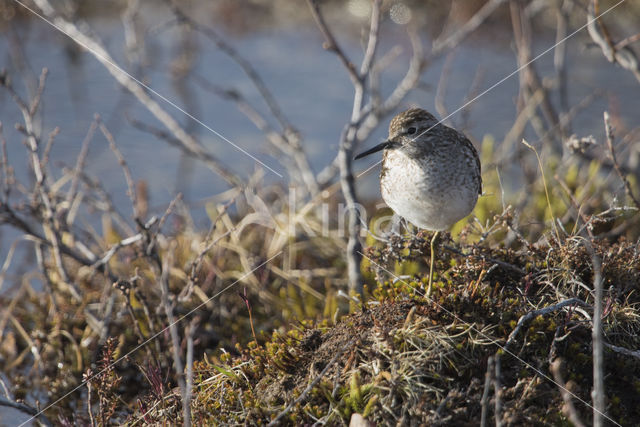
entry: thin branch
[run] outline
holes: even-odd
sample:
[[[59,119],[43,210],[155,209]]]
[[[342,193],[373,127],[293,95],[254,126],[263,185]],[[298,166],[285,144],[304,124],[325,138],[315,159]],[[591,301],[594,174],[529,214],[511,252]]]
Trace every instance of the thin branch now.
[[[625,191],[627,195],[634,203],[637,208],[640,209],[640,201],[634,195],[629,181],[623,172],[620,166],[617,161],[613,142],[614,136],[612,127],[610,121],[610,117],[607,111],[604,111],[604,117],[605,127],[607,144],[610,154],[614,169],[622,181],[624,185]]]
[[[87,390],[87,411],[89,418],[90,423],[89,423],[91,427],[95,427],[95,420],[93,414],[92,406],[91,402],[92,396],[92,385],[91,381],[87,381],[86,380],[91,377],[92,372],[89,368],[83,376],[83,382],[86,381]]]
[[[68,204],[71,204],[77,193],[80,180],[80,175],[83,170],[85,165],[90,143],[93,138],[96,129],[97,129],[99,117],[96,115],[93,120],[85,137],[82,143],[80,151],[77,158],[76,165],[74,169],[70,187],[67,196],[66,200]]]
[[[245,58],[232,46],[227,41],[211,28],[201,24],[191,17],[178,7],[174,0],[169,0],[170,6],[172,11],[177,18],[179,22],[185,24],[209,38],[220,50],[237,63],[258,91],[264,100],[272,114],[280,124],[284,130],[293,129],[293,127],[287,119],[278,103],[260,75],[250,62]]]
[[[585,302],[577,298],[570,298],[572,299],[565,300],[551,306],[544,307],[544,308],[531,311],[520,317],[515,328],[510,334],[503,348],[504,351],[508,350],[511,345],[513,345],[518,334],[527,322],[539,316],[542,316],[561,309],[568,306],[577,305],[584,307],[589,306]]]
[[[380,17],[381,0],[373,0],[372,9],[370,20],[370,26],[367,46],[361,66],[360,71],[360,75],[362,79],[369,75],[378,45],[378,41]]]
[[[32,0],[56,28],[68,36],[75,42],[86,49],[100,62],[119,83],[136,97],[180,142],[180,146],[183,150],[197,158],[208,158],[206,164],[216,173],[226,180],[231,185],[242,185],[242,180],[229,170],[211,154],[205,150],[203,146],[181,127],[179,123],[156,102],[149,94],[149,90],[162,98],[183,112],[180,108],[127,73],[119,66],[104,47],[96,40],[82,32],[77,26],[60,15],[56,11],[48,0]]]
[[[180,340],[173,311],[173,305],[170,301],[169,296],[169,276],[171,267],[173,260],[173,256],[174,246],[170,247],[161,264],[161,276],[160,280],[161,294],[161,303],[166,315],[172,344],[172,351],[177,381],[183,396],[186,396],[186,390],[185,373],[180,352]]]
[[[502,418],[501,414],[502,406],[502,391],[500,383],[501,369],[501,358],[496,356],[495,361],[495,372],[493,376],[493,383],[495,396],[494,405],[494,418],[496,427],[502,427]]]
[[[59,237],[59,225],[55,219],[53,207],[49,194],[45,180],[45,173],[38,153],[39,149],[39,143],[34,126],[34,116],[37,112],[37,108],[40,104],[39,99],[33,100],[31,107],[28,107],[26,102],[16,93],[8,78],[4,78],[1,82],[10,94],[18,106],[22,114],[24,123],[24,129],[22,129],[26,135],[32,170],[36,179],[35,186],[35,192],[38,194],[41,204],[38,208],[41,212],[43,219],[42,223],[47,241],[50,241],[54,261],[62,282],[75,299],[81,300],[80,292],[74,283],[70,281],[63,262],[61,254],[61,244]],[[43,91],[48,71],[45,67],[41,74],[38,92]],[[2,205],[5,211],[10,210],[6,205]]]
[[[622,49],[623,48],[627,46],[640,40],[640,33],[635,34],[624,39],[619,42],[614,46],[616,50]]]
[[[187,330],[187,344],[186,367],[186,386],[183,397],[183,425],[187,427],[191,426],[191,397],[193,385],[193,363],[194,333],[198,325],[199,320],[196,316],[190,323]]]
[[[7,144],[6,140],[4,136],[3,127],[2,123],[0,121],[0,148],[1,152],[0,167],[2,170],[3,175],[2,186],[2,202],[6,204],[9,202],[9,198],[11,190],[11,182],[12,170],[10,170],[7,148]]]
[[[323,47],[326,50],[334,52],[338,57],[345,67],[354,85],[362,85],[363,81],[361,76],[359,75],[353,62],[348,58],[335,39],[331,31],[326,23],[322,14],[320,11],[318,0],[307,0],[312,15],[325,40]]]
[[[47,419],[45,415],[41,413],[36,409],[22,403],[15,402],[9,399],[0,396],[0,406],[10,407],[16,409],[33,417],[37,417],[41,423],[47,426],[52,426],[51,422]]]
[[[195,75],[195,81],[201,85],[207,90],[225,99],[235,103],[238,110],[246,116],[254,125],[258,129],[264,134],[268,142],[292,160],[282,159],[280,161],[288,170],[291,178],[297,178],[306,186],[308,191],[312,197],[319,192],[319,187],[307,157],[299,142],[296,131],[291,131],[282,133],[273,128],[266,119],[242,94],[235,90],[231,89],[225,89],[212,84],[207,80],[201,76]]]
[[[43,151],[41,161],[43,169],[46,171],[50,157],[50,153],[52,149],[55,139],[60,131],[60,127],[56,127],[49,133],[49,137]]]
[[[599,0],[591,0],[589,4],[587,16],[587,27],[588,33],[592,39],[601,49],[605,57],[609,62],[616,63],[625,69],[633,73],[633,74],[640,83],[640,64],[634,51],[625,44],[616,44],[612,39],[599,13]]]
[[[134,217],[139,222],[143,220],[140,217],[140,213],[134,181],[130,170],[123,155],[116,145],[114,137],[109,131],[98,115],[96,115],[95,118],[99,125],[100,130],[109,143],[109,147],[116,157],[123,171],[128,189],[127,194],[131,201]]]
[[[362,280],[360,269],[362,245],[360,241],[360,206],[357,202],[352,164],[354,143],[357,138],[359,124],[367,114],[367,106],[363,109],[365,94],[364,82],[366,78],[366,74],[359,74],[352,63],[338,45],[321,12],[317,0],[307,0],[310,9],[318,27],[324,36],[325,40],[324,48],[334,52],[345,66],[354,86],[354,95],[351,118],[341,133],[339,150],[337,159],[340,173],[340,180],[342,192],[346,203],[349,217],[348,227],[347,260],[348,278],[350,291],[361,294],[363,290]],[[370,71],[377,46],[379,26],[381,0],[373,1],[370,25],[369,38],[361,69],[366,73]]]
[[[602,315],[603,311],[603,288],[602,265],[600,259],[593,249],[589,240],[585,240],[588,251],[591,254],[594,274],[594,306],[592,330],[593,352],[593,388],[592,395],[593,407],[594,427],[600,427],[604,425],[603,416],[606,410],[605,401],[603,346]]]
[[[216,238],[211,240],[198,254],[194,260],[193,260],[188,268],[189,274],[189,282],[183,289],[178,296],[178,301],[184,301],[189,298],[195,286],[197,278],[196,276],[197,270],[201,264],[204,257],[220,240],[235,232],[236,228],[232,227],[224,233]],[[212,224],[205,240],[205,242],[211,239],[217,227],[218,221],[222,220],[227,210],[235,201],[238,195],[236,195],[225,204]]]
[[[604,345],[605,346],[615,352],[636,358],[636,359],[640,359],[640,350],[630,350],[626,348],[610,344],[605,342]]]
[[[561,111],[560,114],[560,123],[564,123],[566,133],[570,135],[571,131],[569,126],[569,122],[562,120],[566,115],[569,110],[568,83],[568,77],[566,60],[567,58],[567,43],[561,42],[566,38],[568,31],[569,15],[572,5],[572,1],[562,0],[556,0],[555,8],[556,18],[556,35],[554,53],[554,64]]]
[[[133,244],[137,242],[142,240],[143,236],[141,233],[135,235],[121,240],[115,244],[99,259],[91,265],[94,268],[101,268],[106,265],[119,249]]]
[[[468,21],[452,34],[445,38],[441,36],[434,40],[431,55],[436,56],[447,50],[453,49],[457,46],[483,23],[499,6],[506,2],[506,0],[490,0],[468,20]]]
[[[550,365],[550,369],[557,384],[564,403],[562,410],[563,412],[575,427],[585,427],[585,424],[581,421],[573,403],[572,397],[568,390],[561,373],[562,360],[560,358],[556,358]]]
[[[487,427],[487,423],[489,410],[489,404],[490,400],[489,395],[490,388],[493,378],[495,374],[495,356],[490,356],[487,361],[487,367],[485,375],[485,380],[482,398],[481,399],[481,416],[480,427]]]

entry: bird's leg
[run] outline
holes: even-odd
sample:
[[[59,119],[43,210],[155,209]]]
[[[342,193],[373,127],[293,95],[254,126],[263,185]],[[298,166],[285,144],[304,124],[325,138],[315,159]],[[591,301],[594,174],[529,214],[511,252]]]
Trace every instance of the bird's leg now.
[[[400,235],[400,230],[402,218],[398,215],[394,213],[391,219],[390,235]]]
[[[399,216],[394,213],[389,222],[390,226],[388,230],[380,230],[378,235],[373,234],[375,239],[386,243],[390,243],[394,238],[402,237],[400,233],[403,218]]]
[[[440,232],[436,231],[433,236],[431,240],[430,251],[431,251],[430,256],[430,267],[429,280],[428,287],[426,295],[428,297],[430,296],[432,288],[433,273],[434,259],[434,245],[437,237],[439,233]]]

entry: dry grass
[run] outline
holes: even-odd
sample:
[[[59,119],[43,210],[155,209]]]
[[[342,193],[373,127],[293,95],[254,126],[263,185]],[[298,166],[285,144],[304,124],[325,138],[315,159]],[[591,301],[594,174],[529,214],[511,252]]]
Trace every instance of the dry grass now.
[[[376,424],[478,425],[498,420],[507,425],[592,423],[594,282],[601,276],[606,416],[623,426],[640,424],[640,317],[638,313],[640,278],[638,176],[625,159],[638,130],[614,136],[609,115],[605,114],[605,142],[590,136],[567,136],[574,109],[555,113],[552,101],[567,87],[560,68],[553,87],[540,80],[531,63],[521,69],[517,118],[502,142],[487,136],[481,143],[484,190],[472,218],[462,221],[437,241],[435,291],[428,301],[423,295],[430,249],[428,233],[410,229],[403,236],[360,234],[356,214],[343,226],[344,204],[356,205],[350,155],[419,83],[424,69],[454,48],[499,8],[499,0],[468,14],[476,18],[434,36],[434,48],[426,54],[414,29],[407,34],[413,50],[405,75],[384,99],[379,83],[387,59],[375,57],[380,10],[386,13],[387,2],[375,2],[360,72],[342,50],[318,2],[309,2],[330,48],[346,66],[355,88],[353,118],[346,120],[335,161],[317,176],[310,172],[301,133],[288,120],[254,68],[218,34],[173,7],[172,11],[183,29],[204,34],[246,73],[271,112],[263,115],[237,91],[202,82],[202,86],[235,104],[262,132],[292,178],[290,182],[266,185],[261,171],[246,177],[229,176],[213,153],[208,153],[134,81],[120,76],[122,84],[166,126],[162,130],[141,122],[134,125],[196,157],[233,184],[228,191],[212,196],[206,206],[210,229],[198,230],[180,194],[168,206],[151,211],[144,180],[139,180],[101,117],[95,116],[76,158],[59,167],[48,160],[56,146],[57,128],[43,135],[37,127],[47,72],[31,82],[30,98],[24,99],[7,74],[0,75],[2,88],[23,119],[16,127],[25,146],[24,158],[8,158],[6,140],[0,131],[0,225],[18,232],[0,271],[0,366],[1,404],[61,425],[154,424],[286,424],[348,424],[355,413]],[[113,153],[113,166],[121,168],[131,206],[115,206],[112,197],[86,167],[90,144],[103,137]],[[509,11],[519,60],[525,64],[531,52],[530,27],[534,19],[520,2],[510,2],[500,16]],[[560,27],[586,15],[583,9],[565,17],[555,5],[547,7]],[[499,172],[516,166],[517,191],[510,193]],[[539,141],[513,146],[529,126]],[[353,268],[360,239],[365,243],[359,272]],[[30,166],[26,177],[18,178],[15,171],[26,163]],[[63,23],[78,38],[82,34],[71,20]],[[365,286],[361,299],[343,292]],[[390,212],[380,210],[369,224]],[[593,97],[572,108],[585,108]],[[3,3],[5,12],[20,13]]]
[[[439,246],[437,271],[441,274],[432,302],[425,300],[420,289],[427,280],[424,263],[428,258],[429,237],[419,234],[367,252],[372,263],[384,269],[408,270],[412,263],[421,265],[410,278],[379,284],[363,307],[334,324],[302,325],[284,334],[277,333],[264,346],[249,345],[238,358],[228,355],[198,363],[193,407],[194,419],[204,422],[267,424],[323,373],[312,390],[279,421],[289,424],[313,423],[348,424],[352,413],[359,413],[372,422],[384,424],[403,422],[449,425],[477,424],[483,410],[485,378],[489,359],[500,358],[500,419],[509,425],[535,423],[562,424],[566,422],[559,386],[551,381],[550,364],[554,361],[563,361],[562,374],[580,417],[590,423],[591,409],[578,400],[590,403],[591,377],[591,257],[576,237],[547,246],[516,251],[442,241]],[[599,242],[595,249],[603,261],[606,294],[604,320],[605,342],[634,350],[640,343],[637,332],[640,324],[637,312],[640,272],[627,267],[640,265],[640,255],[635,244]],[[640,364],[637,359],[609,349],[604,356],[609,417],[626,426],[639,418],[638,408]],[[569,298],[579,301],[525,322],[520,333],[510,337],[520,318],[537,309],[551,306]],[[152,411],[146,414],[147,422],[161,421],[163,414]],[[495,416],[495,393],[491,394],[488,414]],[[492,269],[492,259],[504,261]]]

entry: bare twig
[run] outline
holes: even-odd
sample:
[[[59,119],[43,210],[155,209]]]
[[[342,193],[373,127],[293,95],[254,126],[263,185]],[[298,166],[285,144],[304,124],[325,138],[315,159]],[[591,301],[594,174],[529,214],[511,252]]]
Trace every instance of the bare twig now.
[[[91,266],[95,268],[100,268],[108,263],[112,257],[116,254],[118,250],[122,248],[133,244],[142,240],[144,236],[140,233],[136,234],[136,235],[123,239],[115,244],[99,259],[94,263]]]
[[[2,170],[3,175],[2,186],[2,202],[5,204],[9,202],[9,197],[11,190],[11,179],[12,171],[8,168],[10,168],[7,150],[7,143],[3,131],[3,126],[0,121],[0,148],[1,152],[0,167]]]
[[[183,289],[178,296],[178,301],[184,301],[189,298],[195,286],[197,269],[201,264],[204,257],[220,240],[226,237],[235,231],[235,227],[233,227],[215,239],[213,239],[202,249],[191,263],[189,269],[189,282]],[[219,212],[217,217],[211,226],[205,242],[211,238],[217,227],[218,222],[223,218],[226,211],[235,202],[237,195],[236,195],[227,202],[222,208],[221,212]]]
[[[325,21],[318,4],[318,0],[308,0],[309,7],[318,27],[324,36],[325,40],[324,48],[335,53],[346,68],[354,87],[354,97],[350,122],[343,129],[340,140],[340,147],[337,159],[340,172],[340,180],[342,192],[349,212],[347,256],[349,288],[351,292],[362,293],[363,289],[360,267],[362,246],[359,237],[361,225],[359,207],[356,197],[352,163],[354,143],[357,139],[358,125],[367,114],[363,109],[365,90],[364,82],[371,68],[375,53],[377,48],[381,0],[373,1],[368,42],[360,72],[357,71],[355,66],[340,47]]]
[[[180,340],[175,319],[173,313],[173,305],[170,301],[169,296],[169,276],[173,258],[173,246],[167,252],[162,262],[160,282],[161,292],[161,302],[166,315],[169,330],[172,343],[172,350],[175,370],[178,383],[183,396],[186,396],[186,392],[185,373],[180,352]]]
[[[10,407],[16,409],[33,417],[37,417],[41,423],[47,426],[51,426],[51,423],[44,414],[38,412],[38,410],[27,405],[22,403],[15,402],[7,398],[0,396],[0,406]]]
[[[519,66],[520,88],[520,108],[535,92],[541,92],[542,96],[539,107],[547,123],[547,129],[557,129],[561,141],[566,132],[562,126],[559,118],[549,98],[548,89],[542,82],[532,59],[533,32],[530,19],[524,11],[522,3],[518,2],[510,2],[511,18],[517,52],[517,58]],[[546,139],[550,131],[545,130],[541,120],[539,120],[534,111],[529,118],[532,125],[542,140]],[[563,148],[562,144],[557,143],[550,146],[554,153],[559,154]]]
[[[254,125],[258,129],[263,133],[267,141],[274,147],[287,156],[279,161],[288,169],[291,178],[300,180],[305,185],[308,192],[312,197],[319,192],[319,187],[305,152],[300,144],[298,132],[293,130],[278,131],[271,126],[266,118],[238,91],[230,89],[225,89],[212,84],[206,79],[196,74],[193,79],[207,90],[225,99],[235,103],[237,109],[247,117]]]
[[[639,359],[640,359],[640,350],[630,350],[626,348],[610,344],[605,342],[604,345],[605,346],[615,352],[629,356]]]
[[[561,309],[568,306],[575,305],[579,305],[586,308],[588,304],[577,298],[570,298],[572,299],[565,300],[550,306],[528,312],[528,313],[520,317],[514,329],[510,334],[503,348],[505,351],[509,349],[509,347],[513,345],[518,334],[527,322],[539,316],[542,316]]]
[[[592,332],[593,348],[593,382],[594,382],[592,394],[593,406],[594,427],[600,427],[604,425],[603,415],[606,409],[605,402],[603,347],[602,317],[603,309],[603,282],[601,261],[598,255],[595,253],[589,240],[584,240],[588,250],[591,254],[594,274],[594,306]]]
[[[225,91],[214,91],[219,95],[236,102],[239,108],[260,130],[264,132],[269,142],[293,160],[296,167],[295,175],[299,176],[309,192],[313,196],[320,190],[313,174],[306,154],[300,142],[299,132],[295,129],[282,110],[275,98],[254,66],[229,43],[215,31],[211,28],[201,24],[184,12],[174,0],[169,0],[173,12],[180,23],[185,24],[209,38],[220,50],[237,63],[258,91],[273,116],[280,125],[282,129],[278,132],[270,128],[267,121],[237,92],[233,92],[235,96],[225,96]]]
[[[74,169],[70,187],[67,195],[66,202],[70,205],[77,194],[80,180],[80,175],[84,168],[84,167],[88,153],[90,143],[97,128],[98,122],[98,116],[96,115],[93,120],[85,137],[82,143],[80,151],[77,158],[76,165]]]
[[[7,272],[12,262],[15,251],[18,244],[24,240],[22,239],[16,239],[11,244],[8,251],[4,262],[0,271],[0,292],[2,289]],[[2,337],[2,333],[0,329],[0,342]]]
[[[495,372],[493,376],[493,383],[495,396],[494,407],[494,415],[495,423],[496,427],[501,427],[502,423],[502,418],[501,414],[502,408],[502,392],[500,383],[501,369],[501,359],[499,356],[495,358]]]
[[[150,331],[152,335],[156,333],[156,328],[152,316],[145,298],[137,289],[136,281],[140,279],[136,270],[136,274],[128,280],[120,279],[111,285],[122,293],[126,308],[131,318],[135,332],[141,342],[145,342],[146,337],[141,328],[141,322],[139,322],[131,302],[132,301],[131,294],[141,305],[149,323]],[[156,354],[151,350],[150,346],[145,346],[145,350],[150,359],[152,359],[157,366],[158,360]],[[156,339],[155,344],[157,354],[161,354],[159,342]]]
[[[134,63],[139,63],[141,60],[142,52],[144,44],[144,40],[141,35],[142,31],[136,26],[140,12],[140,0],[132,0],[128,2],[126,7],[122,13],[122,19],[126,50],[129,62]]]
[[[53,256],[61,282],[76,300],[81,300],[81,296],[75,284],[70,281],[61,257],[61,245],[59,235],[59,225],[55,218],[52,204],[45,180],[45,172],[38,153],[39,143],[34,126],[34,117],[40,104],[40,94],[33,100],[30,106],[18,95],[6,77],[1,82],[11,95],[21,111],[25,125],[23,130],[26,135],[32,169],[36,180],[35,185],[35,191],[38,195],[41,204],[38,208],[41,212],[43,219],[42,223],[46,239],[51,245]],[[41,94],[44,89],[45,82],[48,71],[45,67],[41,74],[40,81],[37,93]],[[1,205],[5,211],[9,210],[8,205]]]
[[[91,427],[95,427],[95,421],[93,413],[91,400],[92,398],[92,382],[87,380],[92,377],[92,370],[89,368],[85,374],[83,374],[83,381],[86,381],[87,391],[87,412],[89,417],[90,425]]]
[[[452,34],[444,38],[444,35],[439,36],[433,43],[431,54],[432,56],[436,56],[459,45],[467,36],[478,28],[500,5],[506,2],[506,0],[490,0],[483,5],[469,20]]]
[[[576,427],[585,427],[585,424],[581,421],[573,403],[572,396],[568,393],[566,383],[565,383],[561,373],[562,360],[560,358],[556,358],[550,365],[550,369],[557,384],[564,403],[563,412]]]
[[[610,154],[614,169],[622,181],[624,185],[625,191],[627,195],[634,203],[637,208],[640,209],[640,200],[637,199],[633,193],[630,182],[625,175],[617,161],[613,141],[614,137],[609,115],[607,111],[604,111],[604,117],[605,127],[607,144]]]
[[[43,245],[39,242],[34,242],[34,250],[36,258],[36,263],[44,278],[45,285],[45,289],[48,294],[49,295],[52,307],[57,308],[56,296],[54,290],[53,284],[50,276],[47,272],[47,268],[45,265],[45,259],[44,252],[42,247]]]
[[[616,50],[621,49],[627,46],[640,40],[640,33],[635,34],[624,39],[619,42],[614,46]]]
[[[568,85],[566,59],[567,57],[567,44],[562,42],[567,36],[568,30],[569,13],[572,7],[572,2],[567,0],[556,0],[555,4],[556,16],[556,42],[554,50],[554,65],[556,73],[557,86],[560,100],[560,123],[564,123],[566,133],[570,135],[571,131],[569,126],[570,122],[565,122],[563,119],[566,115],[569,109]]]
[[[186,367],[186,386],[183,397],[183,425],[187,427],[191,425],[191,397],[193,385],[193,353],[194,341],[193,337],[199,321],[199,320],[196,316],[190,323],[187,329],[187,344]]]
[[[599,12],[599,0],[590,0],[587,16],[587,29],[590,36],[595,43],[599,46],[607,60],[610,62],[616,63],[633,74],[640,83],[640,64],[634,51],[627,44],[616,44],[612,39],[607,28],[604,24]]]
[[[485,380],[482,398],[481,401],[481,418],[480,427],[486,427],[488,418],[489,408],[489,402],[490,400],[489,395],[490,387],[492,383],[493,377],[495,374],[495,356],[489,356],[487,363],[487,369],[485,375]]]
[[[95,119],[98,123],[100,130],[108,142],[111,150],[116,157],[123,171],[128,189],[127,194],[130,198],[135,219],[139,222],[143,220],[140,216],[138,201],[134,181],[131,172],[123,155],[116,145],[114,137],[109,131],[98,115],[96,115]]]
[[[312,15],[318,27],[324,36],[325,42],[323,48],[336,54],[345,67],[354,86],[363,84],[363,80],[352,61],[348,58],[336,40],[332,32],[326,23],[320,9],[319,2],[316,0],[307,0]]]
[[[109,72],[119,83],[136,97],[180,142],[183,150],[197,158],[204,158],[209,159],[206,163],[212,170],[233,185],[242,185],[242,180],[226,168],[214,157],[209,153],[189,134],[184,130],[180,124],[155,101],[148,93],[149,88],[123,70],[115,61],[104,47],[98,41],[82,32],[77,26],[60,15],[56,11],[48,0],[34,0],[34,2],[55,27],[81,46],[87,49]],[[151,90],[153,92],[175,107],[179,108],[161,95]],[[25,4],[19,3],[25,8]]]

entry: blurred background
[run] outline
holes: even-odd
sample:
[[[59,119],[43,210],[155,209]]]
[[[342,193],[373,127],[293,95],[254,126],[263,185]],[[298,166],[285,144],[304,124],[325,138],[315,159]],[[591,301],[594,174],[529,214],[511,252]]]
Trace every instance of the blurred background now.
[[[344,65],[329,47],[306,2],[291,0],[0,0],[0,66],[3,70],[0,113],[7,160],[1,171],[15,173],[10,192],[0,192],[0,300],[15,324],[0,331],[0,362],[15,384],[16,396],[34,405],[63,396],[95,362],[108,336],[119,337],[121,352],[134,347],[168,322],[159,302],[167,293],[157,285],[171,275],[170,291],[177,317],[197,307],[202,320],[194,358],[259,340],[299,319],[335,319],[349,311],[348,300],[336,297],[347,288],[346,233],[337,161],[341,137],[352,115],[355,88]],[[479,221],[467,220],[452,233],[486,245],[514,249],[534,243],[558,223],[571,235],[588,222],[599,239],[638,239],[637,214],[611,161],[602,113],[609,112],[618,164],[635,189],[640,178],[640,76],[636,56],[640,17],[639,1],[536,0],[528,1],[474,0],[381,0],[378,43],[374,65],[366,76],[366,93],[353,149],[359,152],[385,139],[390,118],[399,111],[418,105],[466,134],[481,153],[485,191],[474,213]],[[58,16],[103,45],[113,62],[146,86],[144,93],[158,104],[241,184],[234,184],[213,171],[203,155],[188,155],[179,140],[89,52],[39,16],[42,4],[50,4]],[[372,4],[369,0],[315,1],[343,53],[359,68],[368,41]],[[54,202],[55,233],[50,230],[25,143],[24,117],[13,98],[37,99],[42,68],[49,70],[39,106],[32,116],[41,162],[48,156],[46,189]],[[377,158],[373,156],[353,164],[357,197],[373,214],[380,205]],[[96,113],[111,134],[129,168],[138,197],[132,206],[123,169],[109,142],[97,128]],[[116,279],[130,280],[157,310],[141,315],[141,303],[112,286]],[[584,26],[594,4],[602,15],[598,33],[615,53],[615,62]],[[154,342],[163,374],[173,369],[167,333]],[[178,193],[184,195],[166,225],[141,227],[153,215],[161,216]],[[242,278],[245,299],[230,291],[212,303],[208,298]],[[51,235],[55,234],[76,257],[55,255]],[[71,331],[78,343],[75,355],[58,331]],[[379,278],[362,267],[364,280],[372,289]],[[293,217],[307,221],[311,229],[287,227]],[[243,274],[276,257],[272,263],[244,280]],[[140,370],[129,363],[126,379],[140,378]],[[523,137],[539,152],[543,164],[521,143]],[[46,239],[44,252],[26,225]],[[550,183],[551,201],[540,178],[542,169]],[[397,86],[413,70],[416,76],[405,88]],[[63,401],[68,415],[74,413],[76,400]],[[47,140],[57,126],[59,130],[49,153]],[[106,262],[96,267],[96,261],[115,248]],[[384,108],[400,87],[403,95]],[[163,265],[148,255],[152,245]],[[30,352],[35,348],[44,353],[43,362]],[[126,237],[140,240],[119,246]],[[213,221],[220,227],[205,235]],[[92,255],[79,263],[77,253]],[[139,351],[141,367],[149,360]],[[25,219],[20,225],[10,213]],[[131,323],[141,325],[134,335]],[[73,299],[68,292],[79,286]]]
[[[161,127],[144,107],[114,80],[101,64],[70,39],[11,0],[1,3],[0,58],[18,90],[26,94],[44,66],[49,70],[40,126],[43,132],[61,127],[50,157],[54,164],[72,164],[96,112],[106,122],[138,180],[146,182],[151,207],[163,208],[180,191],[198,219],[206,199],[226,189],[228,185],[199,162],[188,158],[174,147],[131,124],[135,121]],[[285,172],[266,143],[264,135],[230,102],[210,90],[212,86],[236,91],[264,113],[265,103],[240,67],[203,34],[179,23],[163,1],[80,1],[62,0],[51,3],[73,20],[81,21],[101,41],[119,65],[141,81],[280,173]],[[350,114],[354,90],[342,65],[331,53],[322,49],[323,40],[304,2],[247,0],[191,1],[177,2],[184,12],[201,24],[214,28],[258,72],[299,134],[314,173],[320,172],[336,156],[340,133]],[[450,114],[518,69],[508,7],[502,7],[453,51],[428,63],[417,87],[398,109],[419,105],[440,117],[434,103],[444,67],[446,79],[440,102]],[[566,41],[566,108],[578,107],[572,121],[572,133],[603,137],[602,110],[613,113],[620,133],[636,125],[640,102],[637,92],[638,82],[631,73],[608,63],[584,29]],[[467,21],[485,2],[481,0],[448,1],[386,1],[381,22],[379,55],[393,55],[381,78],[381,90],[385,95],[404,74],[412,52],[406,33],[408,25],[415,25],[428,53],[431,37]],[[518,77],[517,72],[447,120],[478,143],[486,134],[502,141],[517,116]],[[323,1],[323,11],[342,48],[357,63],[362,57],[370,10],[369,0]],[[245,177],[261,165],[164,101],[158,102],[235,172]],[[91,143],[86,165],[112,195],[116,205],[128,202],[124,182],[116,160],[103,139]],[[557,20],[553,7],[534,1],[525,5],[533,20],[533,57],[555,45]],[[636,2],[625,2],[605,17],[622,37],[632,35],[639,8]],[[7,140],[18,141],[13,125],[21,116],[4,91],[0,95],[0,114]],[[377,168],[358,180],[357,189],[361,198],[378,199]],[[509,192],[518,191],[520,165],[511,161],[494,165],[501,168]],[[554,77],[554,50],[534,61],[539,74],[548,80]],[[573,2],[569,32],[583,25],[586,2]],[[361,146],[377,144],[386,134],[386,120]],[[13,143],[8,145],[10,159],[23,157],[23,146]],[[523,134],[529,141],[538,139],[529,125]],[[267,170],[264,178],[273,181],[281,178]],[[356,170],[365,170],[370,164],[356,163]],[[637,147],[628,154],[637,157]]]

